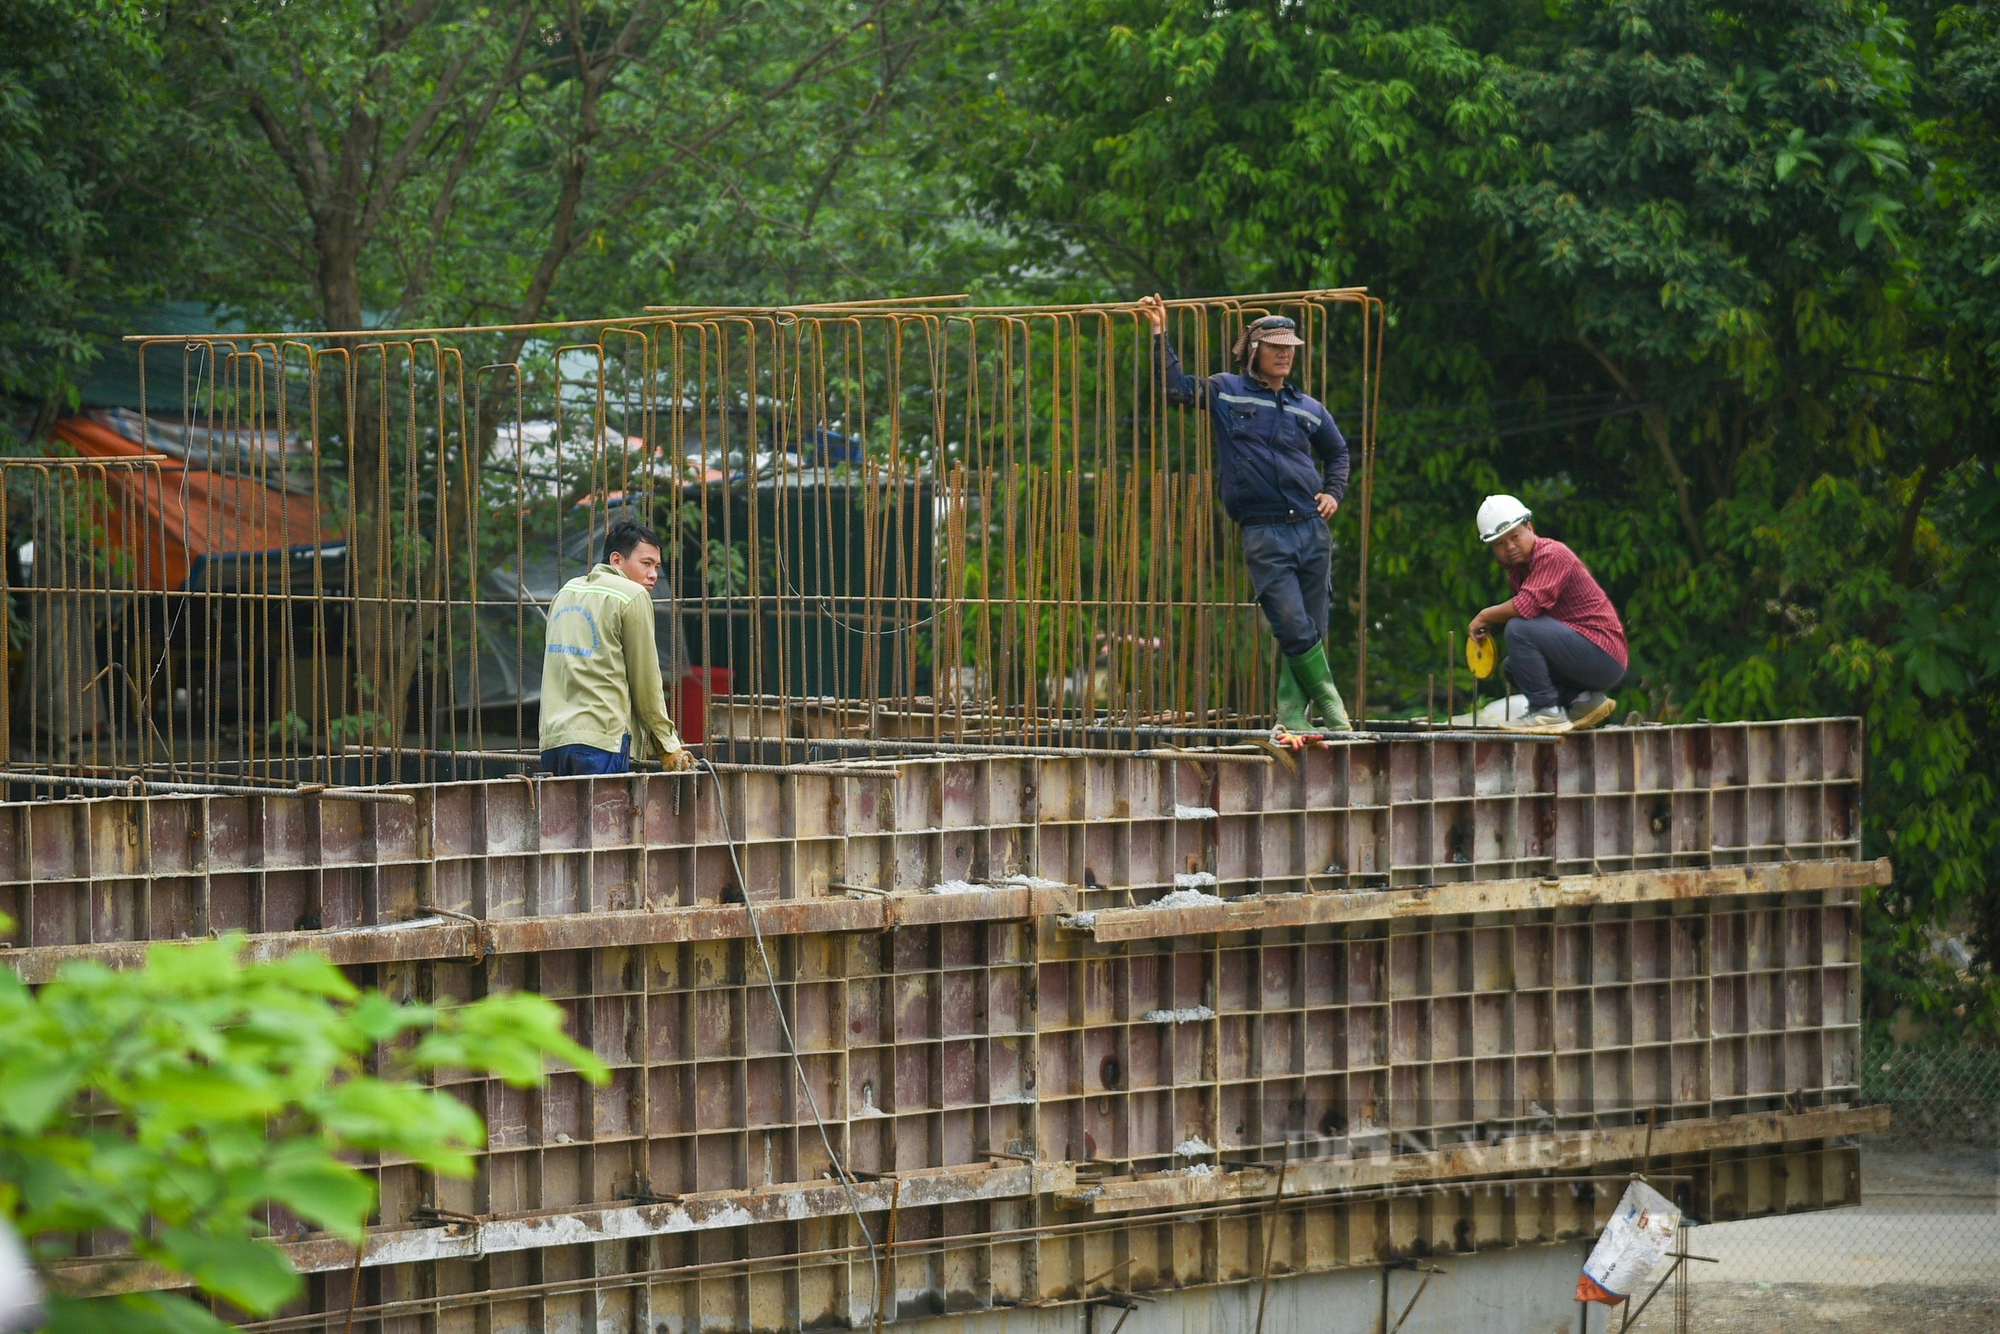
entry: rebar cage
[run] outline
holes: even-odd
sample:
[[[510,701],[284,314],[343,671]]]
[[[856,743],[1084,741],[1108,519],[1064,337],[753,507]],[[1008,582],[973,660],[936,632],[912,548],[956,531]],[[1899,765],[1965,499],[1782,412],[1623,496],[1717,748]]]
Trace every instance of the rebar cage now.
[[[224,335],[137,340],[143,408],[71,417],[60,432],[78,457],[8,462],[0,472],[8,596],[0,607],[15,658],[0,716],[17,769],[202,780],[376,783],[474,776],[535,750],[544,609],[564,581],[591,568],[611,524],[630,517],[664,535],[655,623],[673,712],[685,733],[750,759],[796,739],[1135,745],[1141,728],[1245,726],[1267,718],[1274,658],[1215,492],[1208,414],[1165,402],[1146,315],[1134,305],[980,309],[904,303],[764,310],[654,309],[642,317],[567,325],[343,335]],[[1308,341],[1293,378],[1332,407],[1349,438],[1364,542],[1383,308],[1359,288],[1170,303],[1170,335],[1190,371],[1222,370],[1236,331],[1264,312],[1292,315]]]

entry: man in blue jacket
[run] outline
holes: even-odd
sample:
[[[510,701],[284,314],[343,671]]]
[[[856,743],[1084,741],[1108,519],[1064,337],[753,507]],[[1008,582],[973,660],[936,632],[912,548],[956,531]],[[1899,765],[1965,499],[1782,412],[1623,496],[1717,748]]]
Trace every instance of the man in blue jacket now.
[[[1290,373],[1302,342],[1290,317],[1271,315],[1249,322],[1232,349],[1236,372],[1197,378],[1184,372],[1166,333],[1167,310],[1157,294],[1140,303],[1153,325],[1153,356],[1167,400],[1178,405],[1206,405],[1212,416],[1220,495],[1226,512],[1240,526],[1253,590],[1279,644],[1288,670],[1280,674],[1277,721],[1280,732],[1304,732],[1310,725],[1309,708],[1329,731],[1348,731],[1352,726],[1324,650],[1330,601],[1331,541],[1327,523],[1339,509],[1350,472],[1348,447],[1329,410],[1290,384]]]

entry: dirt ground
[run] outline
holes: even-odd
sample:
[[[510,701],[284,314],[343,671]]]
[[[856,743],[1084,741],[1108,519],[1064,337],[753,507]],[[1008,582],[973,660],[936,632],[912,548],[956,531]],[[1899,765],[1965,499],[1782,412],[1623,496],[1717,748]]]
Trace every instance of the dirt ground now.
[[[1879,1284],[1866,1287],[1824,1284],[1741,1284],[1708,1282],[1694,1286],[1690,1330],[1812,1331],[1816,1334],[1982,1334],[2000,1330],[2000,1274],[1991,1282],[1980,1286],[1944,1288],[1920,1284]],[[1631,1330],[1660,1334],[1673,1330],[1672,1293],[1668,1291],[1631,1326]]]
[[[1691,1250],[1719,1262],[1694,1266],[1689,1328],[1804,1331],[1831,1334],[1927,1334],[1939,1331],[2000,1334],[2000,1155],[1991,1149],[1913,1147],[1906,1144],[1863,1147],[1863,1206],[1853,1209],[1697,1227],[1690,1233]],[[1630,1328],[1663,1334],[1674,1329],[1672,1290],[1665,1291]]]

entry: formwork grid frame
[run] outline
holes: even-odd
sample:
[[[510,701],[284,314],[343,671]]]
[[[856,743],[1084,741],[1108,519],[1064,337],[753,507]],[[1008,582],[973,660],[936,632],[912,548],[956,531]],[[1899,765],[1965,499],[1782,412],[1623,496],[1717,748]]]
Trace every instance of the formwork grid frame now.
[[[1261,1280],[1265,1272],[1285,1276],[1589,1238],[1609,1219],[1627,1172],[1582,1177],[1452,1182],[1360,1193],[1356,1197],[1256,1198],[1241,1203],[1096,1219],[1066,1209],[1024,1222],[1025,1202],[1015,1211],[910,1207],[897,1216],[910,1233],[893,1262],[904,1266],[888,1321],[1019,1307],[1067,1306]],[[638,1323],[680,1332],[718,1328],[754,1330],[871,1324],[872,1309],[850,1305],[838,1275],[860,1247],[834,1229],[810,1222],[739,1231],[727,1246],[699,1247],[669,1235],[633,1244],[570,1244],[455,1261],[410,1263],[369,1271],[355,1327],[370,1330],[500,1330]],[[1655,1178],[1706,1221],[1759,1216],[1859,1202],[1858,1157],[1853,1146],[1821,1141],[1782,1147],[1660,1155],[1648,1164]],[[249,1326],[264,1331],[339,1327],[347,1319],[345,1274],[317,1279],[306,1310]],[[1274,1172],[1250,1173],[1266,1188]],[[1638,1160],[1607,1166],[1638,1171]]]
[[[911,1192],[898,1214],[912,1303],[955,1302],[979,1276],[1003,1294],[1061,1294],[1137,1249],[1157,1276],[1232,1274],[1234,1253],[1261,1254],[1260,1224],[1115,1223],[1063,1232],[1060,1218],[1095,1189],[1199,1191],[1288,1161],[1352,1163],[1576,1133],[1605,1135],[1741,1113],[1780,1118],[1852,1101],[1858,1065],[1858,886],[1855,843],[1805,844],[1833,826],[1752,825],[1773,843],[1647,850],[1637,832],[1605,850],[1656,861],[1579,880],[1593,897],[1574,902],[1533,858],[1459,865],[1393,835],[1413,806],[1432,833],[1471,812],[1475,848],[1520,825],[1522,804],[1564,820],[1602,814],[1540,781],[1568,764],[1592,774],[1587,801],[1634,813],[1647,757],[1742,754],[1745,760],[1669,771],[1677,796],[1782,791],[1854,828],[1853,722],[1603,731],[1552,747],[1410,736],[1307,753],[1293,767],[1184,758],[956,758],[886,769],[465,783],[411,789],[411,806],[272,797],[150,797],[0,805],[0,895],[21,924],[12,963],[33,978],[67,958],[121,956],[157,933],[252,928],[278,948],[324,948],[393,995],[438,999],[518,986],[552,995],[615,1074],[603,1090],[560,1074],[539,1094],[441,1078],[490,1120],[494,1142],[474,1183],[438,1182],[394,1160],[375,1164],[388,1233],[433,1210],[568,1229],[609,1210],[659,1217],[613,1249],[514,1245],[491,1257],[369,1265],[394,1301],[400,1285],[548,1283],[629,1267],[634,1246],[688,1265],[706,1256],[839,1251],[789,1268],[668,1285],[661,1308],[787,1309],[855,1313],[862,1300],[837,1202],[796,1217],[760,1217],[756,1199],[810,1190],[825,1166],[802,1112],[739,901],[745,889],[760,903],[781,998],[844,1159]],[[1349,881],[1312,875],[1319,834],[1342,820],[1383,832],[1384,866]],[[1507,1227],[1418,1202],[1412,1237],[1505,1236]],[[678,1196],[711,1211],[685,1235],[669,1226]],[[736,882],[720,839],[724,806],[749,880]],[[1525,889],[1473,908],[1496,885],[1552,885],[1548,906]],[[1012,1169],[1029,1173],[999,1199],[979,1193]],[[1162,904],[1187,874],[1212,876],[1190,897]],[[1231,865],[1230,845],[1256,848],[1260,862]],[[1642,892],[1605,898],[1620,875]],[[1267,926],[1217,921],[1242,910]]]
[[[716,802],[725,799],[750,891],[762,903],[812,903],[858,891],[924,893],[953,886],[1047,883],[1078,886],[1084,909],[1145,904],[1182,888],[1228,896],[1440,886],[1553,874],[1626,872],[1859,857],[1859,725],[1836,720],[1603,730],[1553,748],[1518,739],[1466,742],[1412,736],[1336,745],[1282,764],[1222,764],[1187,758],[962,757],[893,769],[727,773],[721,781],[655,774],[578,782],[494,780],[413,788],[413,805],[363,804],[299,796],[145,797],[0,805],[0,905],[15,919],[18,944],[50,947],[110,944],[235,929],[268,932],[386,927],[433,907],[490,919],[716,906],[739,896]],[[1625,761],[1643,755],[1719,755],[1729,762],[1674,770],[1674,788],[1652,789]],[[1571,766],[1593,774],[1580,793],[1558,782]],[[1686,818],[1656,819],[1662,800]],[[1773,818],[1711,814],[1762,809]]]

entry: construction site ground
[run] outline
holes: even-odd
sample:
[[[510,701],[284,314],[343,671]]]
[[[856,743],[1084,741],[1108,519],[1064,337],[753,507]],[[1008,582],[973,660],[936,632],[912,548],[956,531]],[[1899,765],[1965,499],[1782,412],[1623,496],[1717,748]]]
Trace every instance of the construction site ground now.
[[[1721,1263],[1695,1266],[1691,1328],[1824,1331],[1828,1334],[1899,1334],[2000,1330],[2000,1151],[1968,1147],[1928,1148],[1889,1142],[1863,1148],[1863,1205],[1854,1208],[1700,1227],[1692,1233],[1691,1250]],[[1672,1294],[1668,1291],[1631,1326],[1634,1330],[1666,1331],[1673,1328]]]

